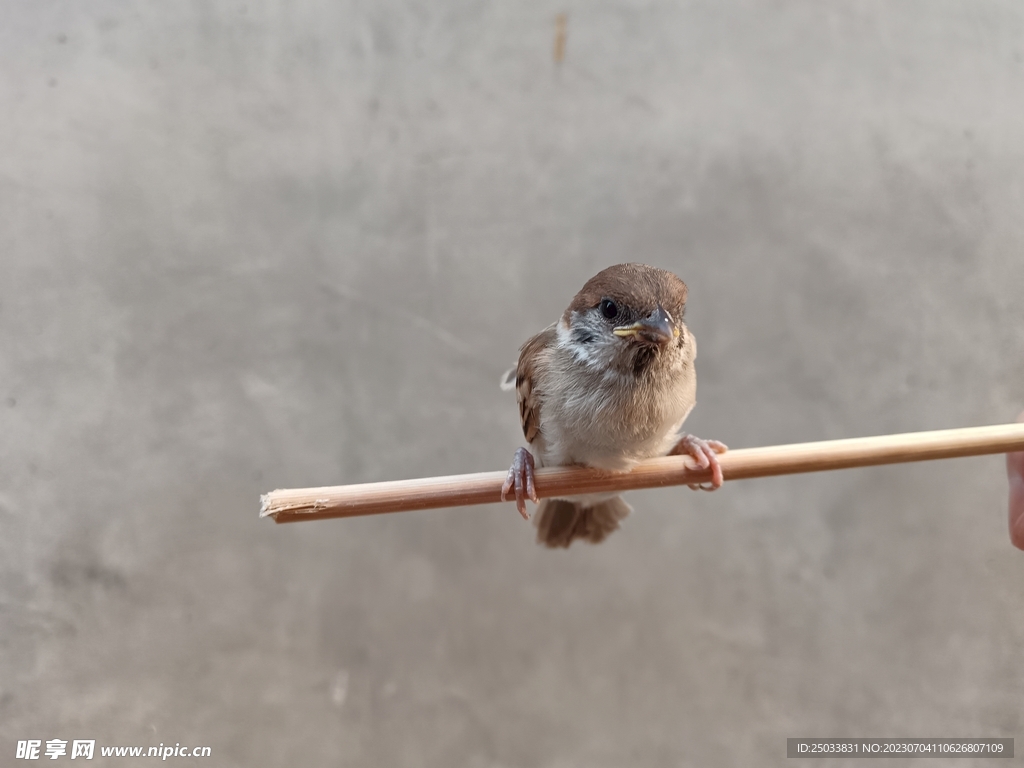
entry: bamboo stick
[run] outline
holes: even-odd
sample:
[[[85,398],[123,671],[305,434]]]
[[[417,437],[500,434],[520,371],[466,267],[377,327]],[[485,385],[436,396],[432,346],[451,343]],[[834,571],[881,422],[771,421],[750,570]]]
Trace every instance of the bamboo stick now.
[[[1010,452],[1024,449],[1024,423],[900,434],[734,450],[721,455],[719,459],[726,481],[779,475]],[[275,490],[261,496],[261,517],[270,517],[280,523],[499,502],[505,471],[315,488]],[[616,473],[580,467],[541,468],[536,471],[536,491],[540,498],[609,491],[620,491],[708,482],[711,472],[699,468],[689,456],[673,456],[647,460],[628,472]]]

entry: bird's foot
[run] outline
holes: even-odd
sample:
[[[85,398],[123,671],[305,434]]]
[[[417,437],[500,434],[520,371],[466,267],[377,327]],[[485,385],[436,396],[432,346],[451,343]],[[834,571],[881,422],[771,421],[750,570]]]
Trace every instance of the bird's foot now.
[[[724,443],[716,440],[705,440],[692,435],[685,435],[673,449],[670,455],[690,455],[702,469],[711,469],[711,485],[695,484],[689,484],[690,489],[712,491],[722,486],[724,480],[722,470],[716,454],[725,453],[728,449]]]
[[[517,509],[524,519],[529,520],[530,516],[526,509],[526,498],[532,500],[535,504],[540,502],[535,487],[535,463],[532,454],[524,448],[520,447],[516,451],[513,462],[504,481],[501,492],[501,500],[505,501],[509,493],[514,489],[514,493]]]

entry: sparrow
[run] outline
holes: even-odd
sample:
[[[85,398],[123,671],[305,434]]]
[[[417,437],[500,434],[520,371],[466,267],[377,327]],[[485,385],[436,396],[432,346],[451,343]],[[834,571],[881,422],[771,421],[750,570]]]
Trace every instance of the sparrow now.
[[[717,456],[727,450],[726,444],[679,432],[696,401],[696,341],[683,321],[688,286],[672,272],[641,264],[621,264],[609,267],[587,281],[558,321],[528,340],[521,348],[517,364],[502,378],[502,389],[515,389],[527,448],[518,448],[502,488],[502,501],[513,495],[519,512],[527,520],[526,498],[539,505],[535,517],[538,542],[549,547],[567,547],[578,538],[595,544],[605,539],[632,510],[618,493],[603,493],[538,500],[535,487],[535,467],[577,465],[624,472],[647,458],[686,453],[712,474],[709,486],[690,485],[691,489],[717,490],[724,480]]]

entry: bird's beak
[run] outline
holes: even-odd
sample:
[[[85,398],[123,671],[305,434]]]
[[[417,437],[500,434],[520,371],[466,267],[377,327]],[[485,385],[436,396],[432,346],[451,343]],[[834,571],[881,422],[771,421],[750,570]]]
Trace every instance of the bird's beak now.
[[[613,333],[620,337],[635,337],[646,342],[661,345],[667,344],[673,339],[679,336],[679,331],[666,311],[659,305],[655,311],[646,319],[628,326],[623,326],[613,329]]]

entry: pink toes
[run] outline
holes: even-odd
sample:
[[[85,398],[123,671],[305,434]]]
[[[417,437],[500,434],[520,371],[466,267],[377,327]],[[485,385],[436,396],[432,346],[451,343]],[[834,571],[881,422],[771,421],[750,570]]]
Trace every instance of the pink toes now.
[[[506,500],[510,492],[514,490],[517,511],[528,521],[530,517],[526,509],[526,499],[528,498],[536,504],[539,500],[536,492],[534,471],[535,467],[534,459],[531,453],[524,448],[518,448],[511,466],[502,487],[501,496],[502,501]]]
[[[709,486],[698,484],[689,484],[690,489],[715,490],[721,487],[724,481],[722,470],[717,455],[728,450],[725,444],[716,440],[706,440],[690,435],[685,435],[672,451],[672,455],[690,455],[702,469],[711,469],[711,482]]]

